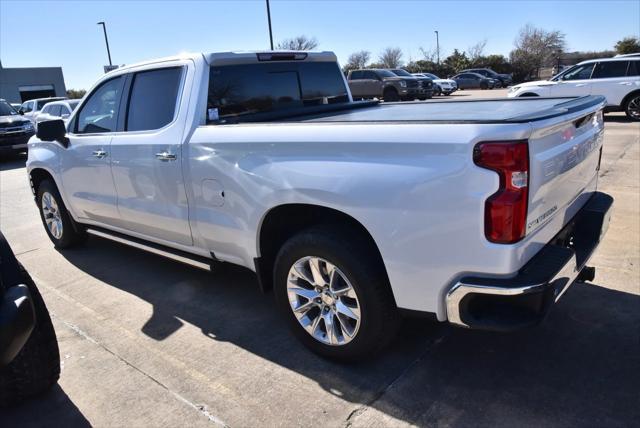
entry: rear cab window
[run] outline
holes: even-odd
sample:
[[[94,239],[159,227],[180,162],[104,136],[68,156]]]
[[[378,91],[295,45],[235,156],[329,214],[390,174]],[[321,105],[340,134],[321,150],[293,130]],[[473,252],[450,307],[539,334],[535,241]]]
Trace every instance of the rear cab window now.
[[[272,62],[232,65],[213,65],[210,69],[209,86],[207,104],[207,124],[231,123],[250,118],[258,114],[280,111],[305,109],[309,107],[349,102],[348,92],[341,71],[336,63],[318,61],[300,62],[289,61],[285,62]]]

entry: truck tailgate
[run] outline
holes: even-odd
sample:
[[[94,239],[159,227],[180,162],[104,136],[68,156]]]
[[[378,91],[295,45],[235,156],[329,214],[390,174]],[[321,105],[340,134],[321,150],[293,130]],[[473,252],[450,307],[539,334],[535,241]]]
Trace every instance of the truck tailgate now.
[[[597,178],[602,148],[604,128],[602,109],[603,105],[599,104],[555,119],[530,122],[533,129],[529,141],[529,204],[527,217],[526,234],[531,235],[544,228],[552,227],[558,230],[546,230],[545,235],[557,233],[577,212],[586,202],[597,188]]]

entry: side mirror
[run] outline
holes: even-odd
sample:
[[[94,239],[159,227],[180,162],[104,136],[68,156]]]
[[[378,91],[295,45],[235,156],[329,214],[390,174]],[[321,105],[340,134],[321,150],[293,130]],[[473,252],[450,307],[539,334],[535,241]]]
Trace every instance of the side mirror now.
[[[69,146],[69,140],[66,136],[66,128],[64,122],[60,119],[45,121],[38,123],[37,131],[36,134],[39,139],[43,141],[56,141],[66,148]]]
[[[21,115],[24,115],[24,111],[21,109],[19,111],[18,109],[18,113]]]

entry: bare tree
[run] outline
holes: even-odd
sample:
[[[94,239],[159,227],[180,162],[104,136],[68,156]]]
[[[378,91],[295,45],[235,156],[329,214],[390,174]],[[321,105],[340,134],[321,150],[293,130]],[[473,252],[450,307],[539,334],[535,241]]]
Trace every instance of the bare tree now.
[[[510,54],[510,60],[519,73],[524,77],[542,67],[552,65],[557,59],[559,53],[563,51],[566,45],[565,36],[561,31],[548,31],[528,24],[521,29],[514,43],[515,48]]]
[[[356,52],[352,53],[349,57],[347,66],[349,66],[355,69],[360,69],[365,68],[370,59],[371,55],[369,51],[363,50]]]
[[[277,50],[283,50],[306,51],[315,49],[318,45],[318,41],[315,37],[309,38],[305,35],[301,35],[296,37],[288,39],[285,39],[277,44],[276,47]]]
[[[484,55],[484,50],[486,46],[487,42],[487,40],[485,39],[473,45],[468,47],[467,52],[466,52],[469,59],[473,62],[477,60]]]
[[[428,49],[424,49],[423,47],[420,47],[419,50],[422,56],[422,60],[435,63],[437,59],[437,50],[432,48]]]
[[[402,52],[400,48],[386,47],[382,52],[379,57],[379,62],[383,64],[385,68],[399,68],[402,64]]]

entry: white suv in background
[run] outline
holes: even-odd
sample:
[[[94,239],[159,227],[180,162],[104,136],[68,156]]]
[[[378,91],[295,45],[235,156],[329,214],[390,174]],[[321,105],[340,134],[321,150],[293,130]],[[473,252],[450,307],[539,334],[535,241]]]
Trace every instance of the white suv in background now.
[[[72,112],[81,100],[79,99],[75,99],[73,100],[67,100],[55,101],[47,103],[35,117],[35,124],[36,130],[39,123],[45,121],[58,119],[62,119],[66,123]]]
[[[601,95],[605,97],[607,102],[607,111],[624,111],[631,120],[640,120],[640,57],[617,57],[615,58],[589,60],[580,63],[560,73],[547,81],[537,81],[524,83],[511,87],[508,93],[508,97],[526,97],[531,96],[554,97],[565,97],[592,95]]]

